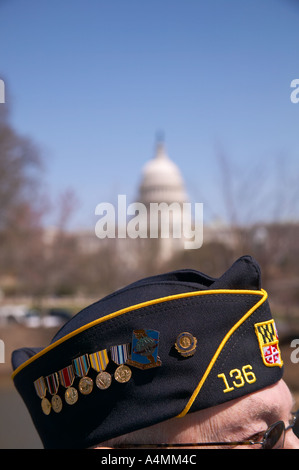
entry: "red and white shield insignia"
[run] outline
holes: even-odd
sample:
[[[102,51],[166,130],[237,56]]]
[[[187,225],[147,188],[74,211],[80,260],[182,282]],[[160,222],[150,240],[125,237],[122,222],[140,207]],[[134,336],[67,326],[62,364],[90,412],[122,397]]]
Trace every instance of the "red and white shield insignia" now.
[[[257,337],[263,361],[266,366],[269,367],[277,366],[282,367],[283,363],[281,356],[276,326],[273,319],[268,321],[255,324],[255,330]]]

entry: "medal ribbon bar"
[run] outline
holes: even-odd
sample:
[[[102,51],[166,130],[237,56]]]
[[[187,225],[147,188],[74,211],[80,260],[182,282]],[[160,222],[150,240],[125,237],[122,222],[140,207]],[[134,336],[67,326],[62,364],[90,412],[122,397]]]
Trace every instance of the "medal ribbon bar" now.
[[[106,371],[105,370],[109,362],[108,354],[106,349],[103,350],[99,351],[89,355],[90,363],[92,368],[98,372],[102,371]]]
[[[119,365],[124,364],[125,364],[128,358],[130,349],[130,344],[128,343],[127,344],[112,346],[110,349],[112,361]]]
[[[45,382],[46,380],[47,387],[51,395],[55,395],[57,393],[59,386],[58,374],[55,371],[55,373],[48,375],[50,376],[45,377]]]
[[[35,390],[40,399],[44,398],[46,395],[46,386],[45,382],[44,377],[40,377],[40,378],[34,381],[34,384]]]
[[[85,354],[73,360],[73,365],[77,376],[81,377],[85,377],[88,373],[90,366],[90,364],[88,354]]]
[[[74,382],[75,374],[72,365],[66,367],[58,372],[60,383],[66,388],[70,387],[73,383]]]

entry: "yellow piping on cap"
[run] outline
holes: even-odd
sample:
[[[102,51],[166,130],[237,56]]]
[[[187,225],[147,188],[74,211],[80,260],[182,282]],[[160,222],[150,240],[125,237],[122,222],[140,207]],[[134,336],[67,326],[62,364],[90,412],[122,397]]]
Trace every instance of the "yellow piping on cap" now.
[[[247,294],[260,295],[264,296],[264,290],[239,290],[219,289],[217,290],[213,290],[197,291],[177,294],[147,301],[128,307],[119,310],[84,325],[51,344],[16,368],[12,375],[12,380],[23,369],[56,347],[80,333],[99,324],[122,315],[129,312],[160,303],[184,298],[204,295],[221,294]]]
[[[262,289],[261,291],[260,291],[263,295],[262,299],[247,312],[229,331],[225,336],[221,342],[203,376],[198,385],[194,391],[188,403],[184,409],[177,417],[178,418],[184,417],[187,414],[199,393],[214,365],[223,348],[228,340],[238,327],[267,299],[268,295],[266,291]]]

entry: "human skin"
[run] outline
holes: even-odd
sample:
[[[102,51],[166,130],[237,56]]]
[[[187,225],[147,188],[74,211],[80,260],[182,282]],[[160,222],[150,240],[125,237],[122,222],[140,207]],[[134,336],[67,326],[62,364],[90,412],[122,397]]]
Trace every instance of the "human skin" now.
[[[292,417],[291,413],[294,409],[294,400],[289,389],[284,381],[281,380],[275,384],[249,395],[216,406],[208,409],[188,414],[182,418],[174,418],[142,430],[136,431],[107,442],[98,448],[112,448],[122,444],[136,443],[153,444],[161,442],[173,443],[220,442],[226,441],[230,442],[247,440],[257,433],[263,432],[271,425],[278,421],[284,421],[287,428]],[[290,428],[286,433],[284,449],[299,449],[299,440]],[[235,446],[235,448],[254,448],[257,446]],[[228,445],[223,447],[232,448]]]

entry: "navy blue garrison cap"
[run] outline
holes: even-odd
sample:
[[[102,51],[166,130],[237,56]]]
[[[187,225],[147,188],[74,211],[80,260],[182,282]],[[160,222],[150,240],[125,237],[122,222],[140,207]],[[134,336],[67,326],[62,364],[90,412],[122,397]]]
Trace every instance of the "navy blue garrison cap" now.
[[[45,448],[87,448],[123,434],[147,427],[174,417],[183,418],[188,413],[211,407],[251,393],[275,383],[281,379],[283,370],[276,327],[270,311],[266,293],[261,287],[260,269],[256,261],[249,256],[239,258],[220,278],[213,278],[194,270],[180,270],[143,279],[117,291],[82,310],[60,329],[48,346],[43,349],[24,348],[13,352],[14,382],[28,409]]]

